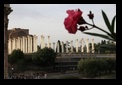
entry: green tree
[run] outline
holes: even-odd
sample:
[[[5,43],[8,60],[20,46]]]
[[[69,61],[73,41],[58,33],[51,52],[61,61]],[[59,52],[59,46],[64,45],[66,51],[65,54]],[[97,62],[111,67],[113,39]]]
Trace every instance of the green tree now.
[[[25,60],[25,57],[23,52],[19,49],[17,50],[13,50],[13,51],[10,56],[9,55],[8,61],[10,64],[14,64],[18,62],[19,59],[21,59]]]
[[[49,48],[45,47],[45,48],[38,50],[34,56],[32,57],[32,61],[33,60],[35,64],[40,65],[44,67],[45,66],[54,66],[56,57],[56,54],[52,48]]]

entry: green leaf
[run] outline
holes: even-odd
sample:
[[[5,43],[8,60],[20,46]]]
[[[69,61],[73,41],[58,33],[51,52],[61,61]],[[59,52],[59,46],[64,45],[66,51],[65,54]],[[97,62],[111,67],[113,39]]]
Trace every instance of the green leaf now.
[[[114,26],[116,15],[115,15],[112,21],[111,27],[112,29],[113,34],[114,32]]]
[[[112,33],[112,29],[110,23],[106,14],[102,9],[102,15],[106,25],[107,26],[109,31]]]
[[[103,38],[114,41],[114,40],[109,37],[109,36],[101,34],[95,33],[84,32],[82,33],[86,34],[99,37]]]

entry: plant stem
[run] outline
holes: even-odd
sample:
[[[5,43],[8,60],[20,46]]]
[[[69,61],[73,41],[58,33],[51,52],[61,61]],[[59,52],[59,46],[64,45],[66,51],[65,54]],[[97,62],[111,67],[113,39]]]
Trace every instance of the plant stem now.
[[[100,28],[93,24],[93,25],[89,23],[86,22],[86,24],[87,24],[96,28],[106,33],[110,36],[111,36],[111,34],[104,30]]]

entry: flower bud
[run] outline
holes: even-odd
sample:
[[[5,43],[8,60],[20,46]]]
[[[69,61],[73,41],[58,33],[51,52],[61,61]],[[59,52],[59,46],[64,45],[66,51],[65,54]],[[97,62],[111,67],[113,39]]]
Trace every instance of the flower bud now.
[[[79,26],[81,27],[77,30],[83,31],[82,32],[86,30],[84,26]]]
[[[89,17],[89,19],[93,19],[94,18],[94,14],[90,11],[88,15]]]

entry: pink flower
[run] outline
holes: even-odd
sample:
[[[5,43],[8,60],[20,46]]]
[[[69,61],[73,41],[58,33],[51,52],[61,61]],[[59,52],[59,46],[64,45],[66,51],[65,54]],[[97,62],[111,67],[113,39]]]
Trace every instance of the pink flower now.
[[[77,10],[73,11],[75,10],[67,10],[68,16],[69,17],[65,18],[64,23],[66,30],[68,30],[69,33],[75,34],[77,31],[77,24],[81,17],[82,13],[83,12],[79,9]]]

